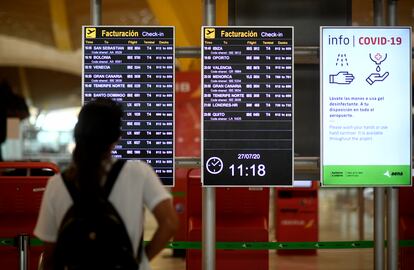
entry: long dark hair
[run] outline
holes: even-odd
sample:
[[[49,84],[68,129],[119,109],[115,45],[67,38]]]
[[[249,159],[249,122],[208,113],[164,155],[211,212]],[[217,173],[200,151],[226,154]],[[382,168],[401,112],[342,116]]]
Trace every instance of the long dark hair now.
[[[121,133],[120,130],[122,111],[121,107],[115,102],[110,99],[105,99],[101,98],[90,102],[83,106],[79,114],[78,121],[75,127],[74,135],[76,146],[73,152],[73,164],[69,170],[69,174],[79,188],[81,192],[90,195],[97,195],[100,189],[100,182],[105,173],[104,161],[109,159],[111,155],[111,145],[119,139]]]

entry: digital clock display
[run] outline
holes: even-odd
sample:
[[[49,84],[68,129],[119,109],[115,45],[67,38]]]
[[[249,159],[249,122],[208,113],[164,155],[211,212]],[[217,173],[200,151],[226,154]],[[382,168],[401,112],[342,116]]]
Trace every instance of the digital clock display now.
[[[263,164],[252,164],[251,166],[247,165],[241,164],[236,167],[236,166],[237,165],[233,164],[228,168],[231,170],[231,175],[234,176],[261,176],[261,177],[266,175],[266,166]]]
[[[174,74],[175,66],[174,43],[174,27],[169,27],[83,26],[83,73],[82,86],[84,103],[100,97],[110,98],[121,104],[124,112],[121,129],[121,137],[111,154],[116,158],[121,159],[139,159],[145,161],[152,166],[165,186],[174,186]]]
[[[293,37],[293,27],[203,27],[202,70],[202,87],[203,91],[202,104],[202,137],[203,186],[291,186],[293,177]]]

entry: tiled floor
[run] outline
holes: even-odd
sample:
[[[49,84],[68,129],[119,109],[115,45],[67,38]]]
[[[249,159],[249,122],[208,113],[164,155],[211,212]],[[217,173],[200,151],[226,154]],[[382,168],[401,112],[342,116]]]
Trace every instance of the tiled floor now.
[[[356,189],[324,189],[319,191],[319,241],[346,241],[359,240],[358,237],[357,193]],[[312,270],[363,270],[374,269],[373,264],[373,249],[350,249],[346,250],[318,250],[317,256],[278,256],[274,250],[269,251],[269,270],[289,269]],[[172,270],[185,269],[185,259],[171,257],[172,251],[165,249],[157,258],[151,262],[153,269],[170,269]],[[372,205],[372,200],[365,198],[365,240],[372,240],[373,230]],[[155,227],[153,218],[149,217],[146,223],[146,235],[149,237]],[[271,223],[271,227],[269,239],[274,241],[274,235],[273,218],[270,218]]]

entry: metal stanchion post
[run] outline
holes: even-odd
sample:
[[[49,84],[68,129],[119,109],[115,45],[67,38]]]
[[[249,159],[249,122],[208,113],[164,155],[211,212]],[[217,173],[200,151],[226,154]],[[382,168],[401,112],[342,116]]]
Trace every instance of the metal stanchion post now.
[[[398,201],[398,192],[399,192],[398,188],[394,188],[390,187],[392,188],[387,188],[387,246],[387,270],[398,270],[398,254],[399,248],[398,244],[399,240],[398,233],[398,206],[399,208]]]
[[[236,25],[236,0],[228,0],[228,23],[229,27],[231,24],[232,26]]]
[[[204,187],[202,195],[202,221],[203,225],[202,238],[202,270],[214,270],[216,263],[215,249],[216,235],[216,210],[215,191],[215,187]],[[204,25],[209,26],[215,25],[215,16],[216,0],[204,0]]]
[[[216,262],[215,250],[216,236],[216,228],[215,230],[216,223],[215,214],[216,216],[215,191],[215,187],[204,187],[202,195],[203,204],[202,231],[202,270],[214,270]]]
[[[359,239],[360,241],[364,240],[364,229],[365,225],[364,218],[365,209],[365,205],[364,194],[363,196],[364,189],[362,188],[357,188],[358,198],[358,213],[359,235]]]
[[[378,187],[374,189],[374,270],[384,270],[384,259],[385,257],[384,246],[384,196],[385,198],[384,188]]]
[[[389,187],[391,188],[387,188],[387,270],[398,270],[398,256],[399,248],[398,241],[399,243],[398,228],[398,214],[399,210],[398,199],[398,188]],[[388,0],[388,23],[391,27],[397,25],[397,0]]]
[[[101,8],[102,10],[101,0],[91,0],[91,19],[92,25],[100,25],[101,23],[101,13],[102,15]]]
[[[388,0],[388,25],[393,26],[397,25],[397,0]]]
[[[17,244],[19,255],[19,270],[28,270],[29,252],[29,236],[27,235],[21,235],[17,237]]]
[[[374,17],[374,25],[379,26],[384,25],[384,4],[383,0],[375,0],[373,1]]]
[[[384,259],[385,255],[384,248],[384,218],[385,208],[384,202],[385,196],[385,192],[384,188],[374,188],[374,270],[384,270]],[[374,16],[374,23],[376,26],[380,26],[384,24],[384,9],[383,11],[384,1],[382,0],[373,0]]]

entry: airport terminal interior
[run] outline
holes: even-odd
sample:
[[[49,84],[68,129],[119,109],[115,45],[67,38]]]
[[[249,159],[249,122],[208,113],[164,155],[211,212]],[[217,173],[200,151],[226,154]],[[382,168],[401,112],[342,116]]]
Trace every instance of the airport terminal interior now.
[[[154,89],[168,81],[175,94],[168,112],[163,111],[157,117],[167,115],[171,125],[166,124],[174,133],[157,134],[157,139],[167,135],[175,156],[175,169],[155,170],[162,176],[174,171],[175,176],[163,181],[171,192],[180,221],[180,229],[171,241],[182,244],[164,249],[151,263],[153,269],[202,269],[203,251],[191,247],[191,243],[201,244],[202,212],[207,210],[202,197],[201,179],[209,173],[211,186],[218,186],[221,180],[220,172],[208,169],[222,162],[220,158],[207,160],[204,173],[199,161],[213,153],[219,156],[219,151],[204,152],[203,146],[211,146],[213,139],[203,141],[203,136],[219,136],[215,129],[223,128],[234,119],[225,118],[225,125],[214,125],[209,123],[221,118],[206,118],[206,112],[215,111],[202,102],[215,102],[211,107],[218,107],[219,101],[205,99],[215,86],[208,85],[208,70],[216,64],[217,74],[232,66],[213,54],[219,30],[211,37],[214,27],[242,27],[247,36],[258,29],[277,29],[274,36],[262,34],[261,38],[279,38],[279,34],[288,36],[290,46],[280,63],[290,63],[291,72],[285,77],[287,96],[294,107],[294,115],[289,106],[278,117],[290,117],[295,122],[290,127],[290,159],[278,160],[276,175],[283,175],[281,182],[264,182],[260,185],[249,184],[249,173],[261,177],[272,170],[263,163],[246,168],[237,164],[227,164],[228,170],[224,178],[239,174],[245,183],[216,188],[216,242],[241,244],[225,250],[217,249],[215,269],[250,269],[271,270],[288,269],[323,270],[414,269],[414,211],[409,207],[414,191],[411,187],[390,188],[381,181],[379,190],[375,184],[321,187],[321,137],[324,133],[321,106],[321,66],[323,53],[321,49],[321,26],[333,27],[334,31],[357,27],[361,30],[392,25],[408,30],[410,39],[414,22],[414,0],[297,0],[287,1],[265,0],[40,0],[0,0],[0,91],[9,91],[15,99],[8,103],[6,140],[1,145],[1,154],[5,162],[51,162],[63,171],[70,162],[74,146],[73,131],[82,102],[88,100],[93,81],[91,70],[100,67],[89,61],[94,37],[87,32],[106,27],[112,30],[143,26],[146,32],[166,30],[165,44],[171,44],[158,56],[164,67],[154,67],[159,73],[145,86]],[[408,41],[402,59],[408,60],[390,71],[385,64],[392,63],[392,51],[404,42],[400,38],[391,36],[388,54],[383,50],[370,57],[373,73],[362,81],[366,87],[375,87],[392,80],[397,73],[407,79],[406,98],[406,114],[401,118],[401,132],[408,136],[396,142],[408,140],[404,151],[410,154],[408,165],[412,165],[412,84],[413,72],[411,58],[414,39]],[[405,247],[397,248],[397,256],[390,255],[383,248],[379,261],[374,249],[376,192],[383,194],[382,223],[385,241],[394,218],[399,239],[412,240]],[[5,247],[14,236],[4,234],[8,201],[0,198],[0,259],[6,248],[16,253],[6,261],[11,265],[19,265],[17,247]],[[338,87],[355,84],[360,78],[342,70],[329,76],[329,84]],[[154,217],[146,210],[144,239],[148,241],[157,227]],[[339,52],[336,59],[325,58],[345,68],[352,64],[348,53]],[[343,34],[334,38],[330,34],[328,42],[343,45],[350,41]],[[114,150],[114,156],[128,159],[132,152]],[[238,144],[225,134],[226,144],[243,149],[244,144]],[[386,210],[398,190],[394,202],[399,202],[399,210]],[[362,37],[359,44],[366,47],[377,41]],[[332,155],[352,156],[342,147]],[[260,64],[254,65],[254,55],[246,69],[260,69]],[[296,178],[292,187],[279,187],[292,180],[292,170]],[[402,172],[387,172],[384,177],[403,176]],[[259,121],[253,111],[244,115]],[[128,71],[133,76],[140,76],[141,70]],[[13,196],[4,192],[0,196],[12,200]],[[246,82],[254,81],[256,75],[248,75]],[[246,42],[251,50],[255,51],[255,43]],[[157,154],[165,155],[166,143]],[[381,104],[382,100],[377,98],[369,104]],[[352,114],[338,113],[342,120]],[[283,244],[288,242],[294,243],[291,250]],[[260,142],[260,130],[253,130]],[[30,261],[30,270],[38,269]],[[158,37],[149,33],[148,40]],[[268,158],[267,152],[261,152],[263,157]],[[7,168],[0,164],[0,172]],[[395,259],[398,269],[392,266]],[[5,177],[0,175],[0,185]],[[237,78],[235,74],[225,78]],[[94,80],[104,84],[106,80]],[[381,263],[388,268],[379,267]]]

